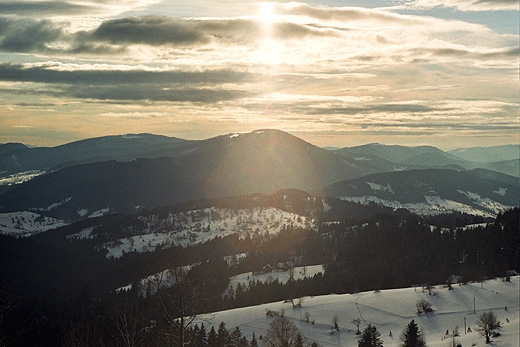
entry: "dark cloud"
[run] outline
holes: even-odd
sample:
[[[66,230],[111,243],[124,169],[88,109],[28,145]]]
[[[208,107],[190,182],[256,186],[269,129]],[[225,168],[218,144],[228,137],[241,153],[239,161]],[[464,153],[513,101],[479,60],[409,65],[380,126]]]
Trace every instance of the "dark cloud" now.
[[[201,20],[174,18],[162,16],[151,15],[149,16],[123,18],[104,21],[99,27],[90,31],[82,31],[74,33],[66,33],[60,25],[47,20],[37,20],[25,17],[21,18],[17,17],[0,16],[0,50],[8,52],[39,52],[51,54],[90,54],[111,55],[125,53],[128,46],[137,44],[153,46],[194,47],[204,45],[216,41],[224,45],[229,44],[254,45],[264,38],[265,29],[269,31],[270,38],[282,40],[299,40],[306,37],[315,36],[334,36],[338,34],[338,30],[285,22],[275,23],[270,23],[268,28],[260,21],[242,19],[222,20]]]
[[[12,52],[25,52],[44,51],[48,50],[47,44],[55,41],[62,37],[62,30],[53,23],[47,20],[36,20],[27,18],[21,19],[14,19],[7,17],[0,17],[0,50]]]
[[[0,4],[0,13],[7,14],[14,14],[26,16],[41,16],[54,15],[75,14],[86,13],[93,8],[92,7],[83,5],[73,4],[62,1],[2,1]]]
[[[236,83],[251,82],[256,80],[257,76],[251,73],[232,70],[228,69],[197,71],[193,72],[187,71],[157,71],[135,70],[128,71],[122,70],[88,70],[62,71],[52,68],[57,66],[47,66],[26,67],[22,64],[4,63],[0,65],[0,80],[7,81],[59,84],[92,85],[148,84],[168,85],[183,84],[181,85],[196,84],[215,85],[227,83]]]
[[[422,105],[414,104],[375,104],[377,105],[372,105],[360,107],[314,107],[306,108],[306,113],[312,115],[335,114],[353,115],[360,114],[367,114],[376,112],[399,113],[427,113],[437,111],[445,111],[450,110],[445,108],[440,109],[438,108]]]
[[[416,53],[425,53],[437,56],[460,57],[458,58],[468,57],[473,59],[477,59],[486,60],[492,58],[506,58],[513,57],[517,58],[520,53],[520,49],[517,47],[513,47],[511,48],[507,48],[502,50],[498,50],[490,52],[481,52],[471,51],[467,49],[442,48],[434,49],[429,48],[415,50]]]
[[[186,102],[210,104],[218,102],[232,100],[252,96],[252,94],[248,92],[240,90],[201,88],[175,88],[165,89],[159,86],[151,85],[123,85],[113,86],[97,86],[93,87],[85,86],[75,86],[66,89],[63,94],[70,97],[102,100],[125,101],[123,100],[142,101],[157,101],[180,102]]]
[[[181,46],[206,44],[213,41],[218,41],[222,43],[242,43],[253,42],[263,39],[263,30],[269,30],[271,38],[286,40],[300,39],[307,36],[319,36],[334,35],[332,31],[316,27],[286,22],[266,24],[258,21],[241,19],[223,20],[198,20],[174,18],[152,15],[150,16],[126,18],[106,21],[93,31],[79,34],[78,39],[82,42],[100,41],[115,44],[143,44],[155,46],[164,45],[181,45]]]
[[[136,18],[126,18],[107,21],[101,24],[97,29],[90,33],[90,37],[95,40],[106,41],[115,44],[125,44],[132,43],[153,45],[176,44],[186,44],[207,43],[210,39],[205,33],[200,31],[197,27],[197,21],[183,20],[176,20],[162,16],[147,16]]]
[[[221,88],[222,84],[234,84],[255,81],[256,75],[232,70],[210,70],[197,72],[175,71],[165,71],[161,72],[138,70],[140,71],[101,71],[95,70],[61,71],[54,70],[43,67],[25,67],[20,64],[5,63],[0,65],[0,81],[44,83],[51,87],[36,92],[59,97],[71,97],[104,100],[123,100],[184,101],[209,103],[251,96],[250,93],[237,89]]]

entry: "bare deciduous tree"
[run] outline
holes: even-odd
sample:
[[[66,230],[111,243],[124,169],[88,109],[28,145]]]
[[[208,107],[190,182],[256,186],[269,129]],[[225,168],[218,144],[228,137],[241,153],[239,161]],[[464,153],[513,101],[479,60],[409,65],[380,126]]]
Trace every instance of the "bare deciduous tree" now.
[[[288,319],[284,317],[278,317],[272,321],[263,339],[263,342],[266,347],[294,347],[299,339],[298,336],[302,337],[300,332],[296,325]]]
[[[332,324],[333,330],[335,330],[339,331],[339,318],[336,314],[335,316],[333,316],[332,320]]]
[[[186,333],[188,328],[195,320],[204,299],[202,297],[199,289],[190,276],[190,270],[185,268],[173,267],[169,270],[173,280],[174,284],[171,290],[160,290],[160,285],[158,285],[158,291],[156,296],[163,311],[163,317],[170,328],[166,331],[159,331],[163,336],[177,346],[182,347],[189,345]]]
[[[479,333],[486,338],[486,343],[489,343],[494,330],[501,328],[501,323],[496,319],[498,318],[491,311],[485,312],[478,316],[477,323]]]
[[[361,319],[357,318],[351,321],[351,323],[355,325],[357,329],[356,334],[360,334],[360,331]]]

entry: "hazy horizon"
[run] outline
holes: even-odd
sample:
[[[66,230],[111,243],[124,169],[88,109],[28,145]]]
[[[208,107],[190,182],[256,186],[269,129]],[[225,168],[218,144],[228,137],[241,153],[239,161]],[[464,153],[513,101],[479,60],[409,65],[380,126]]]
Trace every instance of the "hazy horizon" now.
[[[0,143],[0,145],[3,145],[11,143],[20,143],[31,148],[46,147],[50,148],[68,144],[75,142],[91,139],[107,137],[130,136],[148,135],[163,136],[185,140],[197,141],[209,139],[214,137],[238,134],[245,134],[257,131],[270,130],[279,130],[277,129],[256,129],[251,131],[220,134],[215,136],[200,138],[183,138],[175,136],[171,136],[162,134],[146,133],[140,133],[110,134],[85,138],[63,142],[52,145],[40,145],[21,142],[12,142]],[[392,143],[370,142],[356,144],[348,146],[342,146],[328,145],[320,146],[312,142],[307,140],[303,137],[298,136],[290,132],[286,132],[316,146],[324,148],[336,149],[362,146],[376,144],[386,146],[394,146],[413,147],[430,146],[438,148],[444,151],[449,151],[458,149],[495,147],[508,146],[520,146],[520,143],[507,143],[499,145],[481,146],[458,147],[448,148],[444,148],[441,146],[437,146],[427,143],[421,143],[408,145],[399,143]]]

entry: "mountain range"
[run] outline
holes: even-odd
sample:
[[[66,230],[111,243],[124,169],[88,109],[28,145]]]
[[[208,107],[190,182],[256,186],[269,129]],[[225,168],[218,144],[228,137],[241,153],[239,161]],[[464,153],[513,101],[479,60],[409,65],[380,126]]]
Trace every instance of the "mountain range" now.
[[[495,214],[511,206],[519,205],[518,159],[519,146],[515,145],[485,148],[476,148],[446,152],[431,146],[410,147],[375,144],[331,150],[318,147],[287,133],[276,130],[260,130],[249,133],[224,135],[204,140],[190,140],[147,134],[135,134],[94,138],[48,148],[31,148],[22,144],[0,144],[0,203],[0,213],[19,211],[31,211],[63,220],[77,220],[90,216],[98,211],[128,213],[144,208],[149,209],[204,198],[218,198],[260,193],[272,194],[282,189],[290,188],[364,203],[375,202],[395,208],[416,208],[409,203],[422,203],[429,213],[469,212],[487,216]]]

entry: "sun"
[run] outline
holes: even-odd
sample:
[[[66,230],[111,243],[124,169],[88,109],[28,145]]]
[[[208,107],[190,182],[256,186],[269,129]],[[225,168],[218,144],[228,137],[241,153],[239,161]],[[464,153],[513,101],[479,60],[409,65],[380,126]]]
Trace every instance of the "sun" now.
[[[259,19],[261,25],[262,33],[262,40],[269,40],[271,37],[275,19],[274,3],[270,2],[263,2],[260,4]]]
[[[270,2],[262,2],[260,5],[260,10],[259,17],[262,23],[266,24],[265,25],[269,24],[273,22],[275,17],[274,10],[274,3]]]
[[[277,18],[275,8],[275,3],[271,2],[262,2],[260,4],[259,11],[257,16],[260,26],[258,45],[255,50],[253,57],[254,61],[259,63],[264,66],[274,67],[280,62],[281,56],[281,48],[280,44],[276,39],[276,30],[275,30]]]

